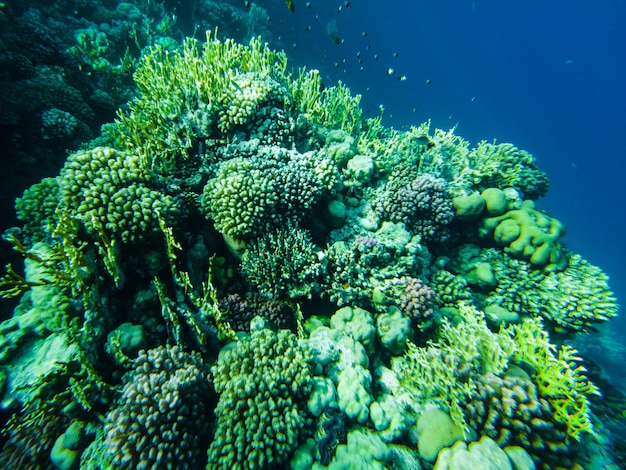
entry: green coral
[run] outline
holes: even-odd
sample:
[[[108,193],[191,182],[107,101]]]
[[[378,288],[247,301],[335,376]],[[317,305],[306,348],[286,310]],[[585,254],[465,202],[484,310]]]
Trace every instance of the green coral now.
[[[140,157],[143,166],[161,171],[171,171],[177,163],[196,153],[198,140],[219,137],[218,130],[231,131],[235,125],[246,123],[254,111],[265,101],[276,100],[280,93],[280,88],[271,78],[284,78],[286,66],[286,54],[272,51],[258,38],[253,38],[248,45],[241,45],[230,39],[222,41],[212,38],[210,30],[207,34],[207,41],[201,48],[195,39],[187,38],[180,50],[170,51],[158,46],[143,55],[134,77],[139,89],[139,96],[129,104],[129,111],[119,114],[112,135],[121,149],[130,149]],[[238,104],[246,105],[240,110],[235,108]]]
[[[460,304],[459,311],[462,321],[453,327],[446,319],[442,324],[439,339],[425,347],[419,347],[409,342],[407,352],[402,356],[392,358],[392,370],[397,374],[401,389],[409,393],[413,400],[420,403],[431,403],[441,407],[448,412],[455,423],[465,429],[466,424],[462,407],[476,388],[475,377],[490,372],[498,375],[504,371],[514,350],[514,343],[507,334],[491,332],[487,326],[483,313],[470,306]]]
[[[599,268],[589,263],[577,254],[571,254],[566,268],[559,272],[547,272],[536,269],[524,261],[511,258],[493,249],[484,249],[479,256],[493,267],[497,280],[497,286],[483,297],[484,305],[496,305],[515,313],[543,317],[559,327],[584,332],[591,330],[595,324],[607,321],[618,314],[618,306],[615,296],[608,286],[608,276]]]
[[[313,123],[333,129],[340,129],[350,135],[357,135],[362,127],[362,111],[360,107],[361,95],[352,96],[349,89],[340,82],[335,86],[327,88],[323,86],[319,71],[300,69],[296,77],[289,80],[288,85],[292,99],[290,106],[293,112],[302,114]]]
[[[480,435],[489,436],[500,446],[511,445],[521,446],[539,461],[543,460],[558,461],[564,459],[568,451],[568,441],[564,425],[554,422],[552,409],[548,400],[539,395],[537,388],[528,376],[523,376],[523,372],[507,374],[502,377],[487,373],[476,380],[477,387],[465,409],[467,421]]]
[[[231,81],[226,85],[226,89],[221,91],[217,114],[218,128],[222,134],[227,135],[238,127],[242,127],[249,123],[259,111],[261,107],[269,105],[274,106],[281,106],[286,98],[286,90],[276,81],[266,74],[255,72],[248,72],[233,76]]]
[[[589,396],[593,394],[599,394],[599,390],[585,376],[586,369],[580,364],[581,360],[574,349],[565,345],[557,349],[549,340],[548,334],[543,328],[539,319],[527,319],[522,324],[510,327],[516,346],[516,351],[513,356],[513,360],[528,364],[535,369],[535,380],[540,396],[548,400],[552,408],[555,420],[565,425],[567,434],[576,440],[580,440],[582,433],[593,432],[589,403]]]
[[[90,233],[99,234],[102,229],[127,243],[142,240],[147,234],[159,232],[158,215],[171,222],[182,215],[183,210],[177,198],[149,187],[151,176],[141,168],[139,157],[105,147],[98,147],[94,149],[76,152],[69,157],[61,172],[59,179],[60,195],[63,206],[76,217],[81,219]]]
[[[535,158],[529,153],[516,147],[509,143],[498,144],[482,141],[467,155],[471,168],[476,169],[481,178],[475,184],[475,189],[482,190],[493,187],[501,189],[512,187],[521,192],[526,199],[535,200],[545,195],[549,191],[550,182],[546,174],[538,168]]]
[[[326,160],[315,155],[298,153],[277,147],[261,147],[250,157],[236,156],[223,162],[218,167],[216,176],[206,183],[201,200],[202,209],[205,216],[213,220],[217,229],[228,237],[242,239],[256,236],[266,230],[268,225],[279,226],[289,221],[296,222],[304,217],[320,199],[333,193],[338,182],[334,177],[336,170],[325,164]]]
[[[26,189],[21,197],[16,199],[15,207],[17,214],[17,218],[24,223],[23,232],[29,236],[32,243],[45,240],[53,230],[57,223],[56,215],[55,213],[59,203],[59,186],[56,178],[44,178],[41,182],[37,183]]]
[[[571,254],[568,264],[564,271],[551,273],[544,278],[539,285],[544,295],[546,317],[562,327],[579,331],[588,331],[594,324],[607,321],[617,315],[619,307],[615,296],[608,286],[608,276],[598,267],[593,265],[585,260],[578,254]]]
[[[223,349],[213,370],[215,390],[221,395],[216,409],[217,425],[214,438],[209,448],[207,469],[233,469],[260,468],[283,463],[306,435],[307,398],[313,387],[311,353],[307,347],[299,343],[294,334],[283,329],[277,333],[267,329],[260,329],[252,332],[250,338],[239,341]]]
[[[533,201],[526,200],[519,209],[509,210],[501,216],[483,218],[479,233],[482,238],[491,238],[500,245],[504,246],[505,251],[530,262],[533,266],[542,268],[549,271],[563,269],[568,262],[559,239],[566,233],[563,225],[557,220],[535,209]]]
[[[246,279],[256,286],[263,295],[276,299],[283,298],[310,297],[321,290],[320,282],[324,268],[320,259],[321,250],[313,244],[307,231],[287,224],[287,226],[265,234],[251,242],[242,256],[241,269]]]

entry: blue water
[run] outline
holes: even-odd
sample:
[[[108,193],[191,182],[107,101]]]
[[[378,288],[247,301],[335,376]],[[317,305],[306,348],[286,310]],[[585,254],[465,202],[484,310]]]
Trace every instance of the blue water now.
[[[296,13],[290,14],[282,1],[260,2],[271,12],[274,37],[297,63],[321,70],[330,85],[340,79],[354,92],[362,94],[364,109],[373,117],[382,103],[385,109],[386,123],[399,128],[431,119],[434,126],[446,129],[457,125],[458,134],[473,143],[483,139],[510,142],[532,153],[552,181],[551,191],[538,205],[563,222],[568,232],[565,243],[611,275],[611,286],[623,304],[626,297],[626,260],[624,192],[626,181],[626,2],[614,0],[586,1],[427,1],[401,0],[378,2],[372,0],[352,1],[347,9],[344,2],[311,2],[311,9],[296,1]],[[343,44],[335,45],[326,32],[326,24],[334,19]],[[622,316],[612,322],[612,330],[626,333],[626,321]]]

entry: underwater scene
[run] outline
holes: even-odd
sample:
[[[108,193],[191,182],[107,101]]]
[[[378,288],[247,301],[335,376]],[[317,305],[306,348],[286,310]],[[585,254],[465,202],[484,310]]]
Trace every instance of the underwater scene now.
[[[17,0],[0,2],[0,140],[0,469],[347,469],[434,470],[626,469],[626,324],[619,313],[626,290],[623,190],[626,185],[626,4],[621,1],[490,1],[191,0]]]

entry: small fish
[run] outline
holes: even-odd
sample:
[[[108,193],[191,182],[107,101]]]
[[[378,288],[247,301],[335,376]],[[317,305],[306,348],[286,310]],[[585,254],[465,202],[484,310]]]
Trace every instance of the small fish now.
[[[350,3],[349,1],[345,1],[344,4],[345,8],[350,8]]]
[[[311,31],[311,26],[309,25],[306,26],[306,30],[307,32]]]
[[[342,10],[342,8],[341,4],[338,8],[338,12],[339,14]]]
[[[364,71],[364,67],[360,67],[360,71]]]
[[[295,11],[295,5],[293,1],[294,0],[286,0],[286,3],[287,7],[291,13],[294,13]]]
[[[374,57],[375,60],[378,60],[379,58],[378,54],[375,54]]]
[[[362,34],[363,37],[367,37],[367,32],[365,31],[363,31]]]
[[[406,81],[407,79],[408,78],[404,75],[400,76],[398,78],[399,81]]]
[[[388,76],[389,75],[393,75],[395,72],[393,68],[389,68],[387,71]]]
[[[306,8],[310,9],[312,7],[311,2],[306,2]]]
[[[358,59],[359,57],[360,59],[361,55],[360,51],[357,51],[356,56]]]
[[[400,55],[396,52],[394,52],[393,55],[394,58],[396,58]]]
[[[245,1],[244,4],[245,7],[248,8],[250,7],[250,1]]]
[[[319,15],[316,15],[315,17],[315,21],[319,21]]]
[[[431,83],[432,85],[432,81],[431,79],[427,79],[426,82],[426,84],[430,85]]]
[[[471,98],[471,102],[474,103],[476,101],[476,97],[474,96]]]

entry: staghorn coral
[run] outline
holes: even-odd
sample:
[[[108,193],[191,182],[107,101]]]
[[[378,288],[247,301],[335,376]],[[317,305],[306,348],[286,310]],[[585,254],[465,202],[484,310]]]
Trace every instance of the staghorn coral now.
[[[384,219],[397,223],[403,223],[410,230],[420,235],[424,241],[435,241],[442,242],[449,238],[448,227],[454,217],[454,212],[450,197],[447,192],[445,180],[426,174],[414,176],[413,172],[402,170],[393,172],[372,204],[375,211]]]
[[[321,261],[320,249],[312,242],[309,233],[305,230],[288,224],[286,227],[264,234],[250,243],[242,257],[241,269],[246,279],[259,289],[262,294],[274,299],[302,297],[310,297],[321,290],[320,281],[322,277],[324,267]]]
[[[449,413],[454,423],[463,428],[467,425],[463,412],[463,407],[476,388],[476,377],[490,372],[496,374],[503,373],[514,350],[514,344],[508,333],[492,333],[486,325],[483,313],[470,306],[462,304],[459,307],[460,322],[454,327],[445,319],[441,328],[439,339],[425,347],[418,347],[409,342],[406,354],[391,359],[392,369],[397,375],[401,390],[409,394],[413,400],[419,403],[433,403]]]
[[[527,378],[521,376],[507,375],[500,377],[490,373],[477,377],[475,382],[476,387],[465,408],[465,416],[468,423],[479,434],[489,436],[501,447],[509,445],[517,445],[523,447],[538,462],[546,460],[556,463],[565,458],[568,452],[568,441],[563,424],[555,423],[550,403],[546,399],[540,396],[535,385]]]
[[[574,349],[565,345],[557,349],[549,340],[547,332],[543,328],[539,318],[531,318],[518,325],[512,325],[509,330],[516,345],[516,350],[512,357],[513,360],[530,365],[535,371],[534,379],[541,397],[546,399],[551,405],[555,421],[564,425],[568,436],[580,441],[582,433],[593,432],[593,425],[591,419],[589,404],[589,395],[599,394],[599,390],[588,380],[584,366],[580,364],[581,360]]]
[[[142,350],[134,361],[134,368],[128,376],[118,403],[107,415],[104,430],[107,458],[115,468],[195,468],[204,462],[203,446],[208,434],[208,428],[210,387],[208,371],[198,354],[185,353],[177,346],[161,346],[147,351]]]
[[[275,333],[267,329],[253,330],[249,339],[241,340],[222,350],[213,371],[215,388],[220,395],[216,410],[217,422],[214,439],[209,448],[207,469],[231,469],[258,468],[281,465],[306,435],[306,400],[312,388],[312,359],[310,349],[298,343],[294,334],[284,330]]]

